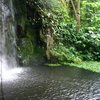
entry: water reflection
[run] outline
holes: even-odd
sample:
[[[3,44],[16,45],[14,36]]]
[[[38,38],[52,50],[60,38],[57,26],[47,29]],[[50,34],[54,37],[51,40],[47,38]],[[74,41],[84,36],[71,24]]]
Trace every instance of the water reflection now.
[[[100,74],[90,72],[90,71],[80,69],[67,66],[56,67],[38,66],[31,66],[33,67],[28,67],[16,68],[9,71],[10,74],[9,74],[5,76],[3,86],[5,98],[5,100],[95,100],[100,99]],[[9,77],[5,77],[7,76],[9,76]]]

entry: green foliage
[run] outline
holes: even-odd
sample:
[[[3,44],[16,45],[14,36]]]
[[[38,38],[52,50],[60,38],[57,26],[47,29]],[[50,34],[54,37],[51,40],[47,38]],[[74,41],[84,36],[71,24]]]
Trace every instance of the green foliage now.
[[[52,25],[55,26],[58,24],[60,23],[58,22],[65,22],[70,21],[70,18],[68,14],[69,12],[69,3],[65,2],[65,0],[60,0],[62,1],[56,0],[47,0],[49,1],[45,0],[28,0],[26,1],[27,5],[28,5],[33,9],[35,9],[40,16],[42,18],[39,18],[43,21],[42,22],[43,27],[50,26],[52,21]],[[31,22],[33,22],[32,19],[34,18],[31,18]],[[40,20],[34,20],[38,22]]]
[[[46,28],[52,26],[55,32],[54,32],[57,38],[59,44],[57,46],[56,42],[54,46],[51,50],[51,58],[52,62],[68,62],[81,63],[82,60],[100,60],[100,37],[99,33],[100,33],[99,25],[100,23],[100,2],[97,0],[94,1],[96,2],[91,2],[90,0],[86,1],[85,0],[81,1],[81,26],[80,33],[76,35],[77,23],[74,18],[72,12],[73,12],[71,3],[64,0],[26,0],[27,6],[33,11],[27,11],[29,12],[28,16],[28,20],[30,23],[34,28],[34,29],[37,28],[37,27],[34,27],[37,25],[39,29],[40,31],[42,28],[42,33],[43,35],[47,33],[46,30]],[[29,35],[31,34],[27,32],[27,36],[32,42],[32,36],[34,35]],[[25,54],[24,46],[20,47],[19,46],[20,51],[22,47],[23,54],[24,56]],[[39,52],[41,52],[41,48],[38,47]],[[37,58],[40,56],[36,55],[35,58]],[[26,54],[32,55],[30,53],[30,52]],[[74,0],[74,4],[76,1],[77,0]],[[24,23],[26,22],[22,21],[24,25]],[[33,14],[31,13],[36,12]],[[37,54],[39,53],[37,52],[36,52]],[[41,55],[41,53],[38,54]],[[33,42],[32,45],[34,44]],[[75,5],[76,7],[76,4]],[[35,40],[34,41],[35,43]]]
[[[99,11],[100,7],[100,2],[92,2],[82,1],[81,4],[82,8],[81,6],[81,27],[84,27],[84,30],[89,31],[89,27],[90,28],[93,30],[91,31],[98,32],[99,27],[98,27],[100,23],[100,9]]]
[[[52,60],[51,58],[52,62],[56,63],[54,62],[61,62],[59,63],[64,62],[68,62],[81,63],[81,61],[82,61],[78,55],[79,55],[78,52],[77,53],[74,47],[68,47],[70,48],[65,47],[62,43],[60,43],[57,45],[58,44],[54,45],[54,46],[51,50],[51,54]]]
[[[90,33],[86,33],[84,34],[83,33],[76,35],[76,37],[77,41],[74,41],[74,43],[75,49],[76,47],[79,52],[80,50],[80,54],[81,53],[84,60],[100,60],[100,44],[99,46],[100,42],[100,35],[98,34]]]
[[[75,48],[75,51],[73,52],[79,52],[82,59],[85,60],[95,60],[99,61],[100,59],[100,35],[98,30],[98,33],[95,33],[94,31],[95,27],[88,27],[89,31],[88,30],[86,34],[84,29],[80,29],[82,30],[80,32],[82,33],[76,34],[76,25],[75,23],[77,22],[72,21],[74,22],[73,25],[70,21],[70,24],[68,22],[67,26],[66,24],[63,24],[57,28],[57,35],[62,43],[68,48],[71,46],[71,47]],[[69,26],[72,28],[67,28],[68,25],[71,25]]]
[[[72,47],[76,49],[75,52],[79,52],[80,55],[83,60],[100,60],[100,44],[99,46],[100,42],[100,34],[99,36],[100,31],[99,26],[98,28],[100,20],[99,15],[100,9],[99,11],[100,7],[100,3],[96,2],[95,3],[93,2],[82,1],[81,4],[82,8],[81,6],[81,29],[79,34],[76,34],[77,23],[76,22],[73,18],[70,18],[70,21],[67,21],[67,23],[64,21],[62,21],[57,25],[56,30],[57,35],[59,40],[66,46],[68,47],[66,48]]]

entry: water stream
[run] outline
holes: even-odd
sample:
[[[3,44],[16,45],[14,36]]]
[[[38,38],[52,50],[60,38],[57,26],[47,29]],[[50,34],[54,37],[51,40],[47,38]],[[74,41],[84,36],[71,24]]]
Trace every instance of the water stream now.
[[[13,9],[12,0],[1,0],[0,3],[0,65],[1,65],[0,67],[4,68],[8,66],[10,66],[10,68],[16,66],[16,51],[15,47],[16,43],[15,32],[15,26],[14,13]]]
[[[16,59],[16,47],[15,49],[16,43],[16,39],[15,35],[16,37],[15,30],[15,24],[13,6],[12,0],[0,0],[0,100],[4,100],[3,93],[3,76],[6,72],[4,71],[7,71],[17,66]]]

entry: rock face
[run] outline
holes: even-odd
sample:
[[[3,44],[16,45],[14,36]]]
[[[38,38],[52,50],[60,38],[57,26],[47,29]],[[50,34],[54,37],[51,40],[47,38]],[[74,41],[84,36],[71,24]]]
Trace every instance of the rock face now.
[[[15,49],[16,44],[16,40],[15,27],[16,23],[15,25],[14,10],[12,0],[1,0],[0,3],[0,60],[2,65],[5,66],[3,65],[8,66],[16,66],[16,47]]]
[[[25,0],[14,0],[14,6],[16,10],[15,11],[16,26],[17,46],[17,56],[19,60],[18,61],[21,66],[23,65],[23,66],[31,64],[35,64],[35,65],[43,63],[45,60],[45,44],[43,44],[42,40],[40,38],[40,30],[42,27],[41,23],[42,25],[42,20],[40,20],[40,16],[39,13],[38,13],[36,8],[32,8],[31,6],[27,4]]]

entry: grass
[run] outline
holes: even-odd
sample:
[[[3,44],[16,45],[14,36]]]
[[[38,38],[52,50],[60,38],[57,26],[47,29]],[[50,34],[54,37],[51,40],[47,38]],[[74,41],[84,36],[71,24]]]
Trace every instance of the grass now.
[[[52,66],[56,66],[67,65],[76,67],[81,68],[95,72],[100,73],[100,62],[94,61],[82,61],[80,64],[72,63],[63,62],[62,64],[47,64],[45,65]]]
[[[54,67],[58,66],[61,66],[61,64],[54,64],[47,63],[44,65],[50,66],[54,66],[52,67],[56,66]]]
[[[65,63],[65,65],[68,65],[76,67],[85,69],[95,72],[100,73],[100,62],[94,61],[84,61],[80,64],[70,63]]]

